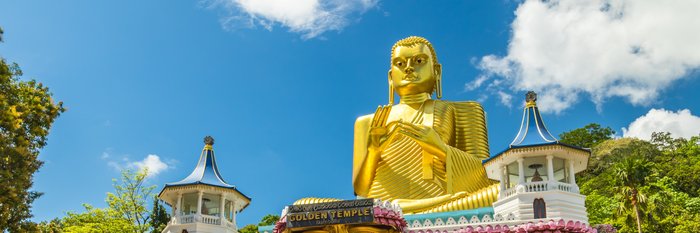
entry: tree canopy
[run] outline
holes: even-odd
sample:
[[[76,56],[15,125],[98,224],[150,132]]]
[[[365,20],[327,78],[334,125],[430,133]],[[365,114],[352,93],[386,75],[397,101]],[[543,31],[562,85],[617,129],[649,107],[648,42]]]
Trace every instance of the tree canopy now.
[[[61,227],[63,232],[87,233],[100,232],[138,232],[134,226],[134,224],[127,219],[123,218],[119,212],[110,208],[95,208],[88,204],[83,204],[85,212],[80,213],[68,212],[66,216],[61,219]]]
[[[130,232],[134,233],[153,232],[161,232],[164,228],[170,218],[165,209],[151,192],[156,186],[145,186],[145,180],[147,171],[145,170],[134,172],[130,170],[124,170],[121,175],[121,179],[112,181],[115,189],[115,193],[108,193],[106,200],[107,204],[107,208],[95,208],[91,205],[87,204],[83,204],[85,211],[80,213],[70,212],[60,219],[55,219],[49,222],[41,222],[38,227],[41,232],[49,233],[60,232],[83,232],[87,233],[98,232]],[[149,212],[146,203],[150,200],[154,200],[151,213]]]
[[[113,185],[116,192],[107,194],[107,202],[110,209],[115,211],[124,219],[133,224],[136,232],[145,232],[151,227],[148,225],[150,217],[151,217],[146,206],[146,202],[155,196],[152,193],[155,186],[146,186],[144,182],[147,176],[148,170],[145,169],[137,172],[132,171],[127,169],[122,171],[121,180],[113,179]]]
[[[599,124],[592,123],[580,128],[576,129],[563,133],[559,135],[561,142],[568,144],[585,148],[591,148],[607,140],[611,139],[615,132],[609,127],[602,128]]]
[[[688,139],[671,137],[669,133],[654,133],[650,141],[628,138],[612,139],[609,128],[602,128],[596,124],[590,124],[585,127],[560,134],[563,142],[584,147],[589,146],[593,149],[588,169],[577,175],[577,183],[582,194],[586,195],[586,205],[590,224],[608,224],[614,226],[620,233],[633,232],[700,232],[700,199],[698,192],[700,181],[700,135]]]
[[[164,206],[162,205],[160,200],[155,196],[153,198],[154,200],[152,206],[151,216],[149,222],[149,223],[152,228],[151,233],[161,233],[166,226],[170,220],[170,216],[167,212]]]
[[[241,233],[258,233],[258,227],[261,226],[265,226],[274,225],[278,220],[279,222],[280,216],[278,215],[268,214],[263,217],[257,225],[253,224],[249,224],[238,230]]]
[[[65,109],[61,102],[56,103],[52,98],[51,92],[44,85],[33,80],[21,80],[22,72],[18,64],[14,63],[8,63],[5,59],[0,57],[0,232],[8,231],[13,232],[27,231],[32,224],[26,220],[32,217],[30,210],[31,205],[35,199],[41,196],[40,192],[30,190],[33,184],[33,174],[44,164],[38,158],[40,149],[47,145],[47,136],[54,121]],[[2,40],[2,31],[0,27],[0,43]]]

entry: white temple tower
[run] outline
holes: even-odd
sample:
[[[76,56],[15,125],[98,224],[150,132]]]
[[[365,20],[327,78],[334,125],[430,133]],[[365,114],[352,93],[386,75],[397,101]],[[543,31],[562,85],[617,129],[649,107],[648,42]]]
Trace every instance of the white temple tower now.
[[[237,233],[236,215],[249,205],[251,199],[238,191],[236,187],[225,182],[219,173],[213,149],[214,139],[208,135],[204,140],[205,144],[196,167],[189,176],[178,182],[166,184],[158,197],[169,205],[172,209],[172,218],[163,232],[168,233]]]
[[[586,197],[579,193],[579,189],[575,181],[575,174],[586,169],[590,155],[590,150],[562,143],[557,140],[546,128],[536,104],[536,93],[528,92],[526,96],[526,103],[519,132],[508,148],[484,161],[487,176],[491,179],[500,181],[500,194],[498,200],[493,204],[495,215],[500,216],[507,220],[516,221],[543,219],[562,219],[578,221],[588,223],[587,213],[584,203]]]

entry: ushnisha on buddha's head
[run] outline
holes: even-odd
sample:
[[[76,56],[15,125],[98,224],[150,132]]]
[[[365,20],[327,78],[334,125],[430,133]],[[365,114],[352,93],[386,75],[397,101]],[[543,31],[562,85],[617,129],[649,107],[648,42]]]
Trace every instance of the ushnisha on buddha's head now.
[[[440,85],[441,79],[441,66],[438,62],[436,54],[430,42],[424,38],[415,36],[411,36],[403,39],[396,42],[392,48],[391,59],[391,67],[388,73],[390,90],[390,102],[393,102],[393,91],[397,92],[399,96],[413,95],[417,94],[426,93],[430,95],[434,91],[436,91],[437,99],[441,97],[441,89]]]

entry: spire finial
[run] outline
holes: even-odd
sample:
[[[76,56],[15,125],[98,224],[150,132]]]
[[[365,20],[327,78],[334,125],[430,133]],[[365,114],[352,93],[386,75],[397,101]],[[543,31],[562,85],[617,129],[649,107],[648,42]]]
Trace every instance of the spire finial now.
[[[205,147],[207,149],[211,149],[214,143],[214,138],[210,136],[206,136],[204,139]]]
[[[526,94],[526,107],[532,107],[536,106],[537,94],[533,91],[528,91]]]

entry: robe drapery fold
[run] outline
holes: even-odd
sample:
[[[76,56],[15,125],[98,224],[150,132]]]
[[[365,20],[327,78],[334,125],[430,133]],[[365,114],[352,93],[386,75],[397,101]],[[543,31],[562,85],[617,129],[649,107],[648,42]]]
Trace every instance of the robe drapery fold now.
[[[424,109],[413,120],[412,124],[431,126],[449,147],[444,159],[426,152],[413,139],[403,135],[396,135],[382,153],[372,182],[367,197],[385,200],[404,199],[423,199],[465,191],[469,193],[476,192],[495,183],[487,179],[484,169],[481,165],[481,160],[489,156],[486,133],[485,120],[483,110],[477,102],[448,102],[436,100],[428,100]]]

